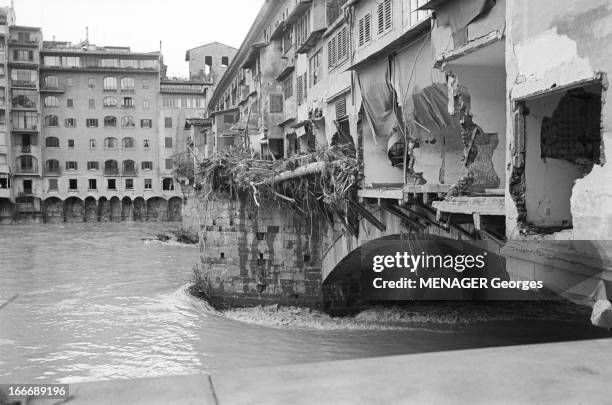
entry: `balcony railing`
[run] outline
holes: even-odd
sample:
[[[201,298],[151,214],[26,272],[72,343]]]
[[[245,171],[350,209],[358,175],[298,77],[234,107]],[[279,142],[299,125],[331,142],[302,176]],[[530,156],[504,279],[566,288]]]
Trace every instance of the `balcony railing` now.
[[[45,168],[45,176],[61,176],[61,169],[58,167],[53,167],[49,168]]]
[[[119,174],[119,169],[117,168],[105,168],[104,171],[104,175],[109,176],[118,176]]]
[[[136,169],[124,169],[123,172],[123,176],[128,177],[136,177],[138,174],[138,170]]]
[[[38,174],[38,168],[36,167],[18,167],[20,166],[16,167],[16,173],[19,174]]]
[[[20,80],[11,80],[11,86],[14,87],[15,87],[36,88],[37,84],[36,85],[36,81]]]
[[[21,213],[35,212],[39,211],[36,208],[34,203],[17,203],[16,205],[17,211]]]

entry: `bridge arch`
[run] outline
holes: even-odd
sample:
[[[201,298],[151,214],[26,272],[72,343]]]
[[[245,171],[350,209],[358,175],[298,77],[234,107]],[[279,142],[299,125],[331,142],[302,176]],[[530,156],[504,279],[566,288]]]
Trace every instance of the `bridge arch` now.
[[[113,196],[110,200],[110,218],[112,222],[121,222],[122,205],[121,201],[117,196]]]
[[[98,222],[98,205],[96,200],[94,196],[90,196],[85,199],[85,221],[88,222]]]
[[[167,200],[161,197],[153,197],[147,200],[147,221],[155,222],[166,221],[168,217],[168,204]]]
[[[134,206],[132,201],[131,198],[126,196],[122,198],[121,205],[121,220],[124,221],[129,222],[133,221],[134,217]]]
[[[50,223],[61,223],[65,221],[64,210],[64,205],[62,201],[59,197],[50,197],[44,200],[43,204],[44,210],[43,209],[45,222]]]
[[[133,217],[134,221],[141,221],[145,220],[147,214],[146,207],[146,203],[143,197],[136,197],[133,203],[134,207],[133,212]]]
[[[168,202],[168,220],[177,222],[182,220],[182,199],[179,197],[172,197]]]
[[[85,208],[84,201],[78,197],[68,197],[64,202],[64,213],[66,222],[71,222],[76,223],[85,221]]]

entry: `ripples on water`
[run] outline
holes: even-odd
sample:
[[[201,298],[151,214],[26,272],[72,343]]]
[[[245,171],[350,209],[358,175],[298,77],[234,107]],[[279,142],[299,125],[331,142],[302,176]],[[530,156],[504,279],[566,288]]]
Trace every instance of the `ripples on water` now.
[[[185,290],[190,278],[192,264],[198,260],[198,248],[143,242],[143,238],[169,226],[164,224],[73,224],[0,227],[0,303],[18,293],[19,298],[0,311],[0,382],[75,382],[207,372],[223,368],[237,368],[397,354],[599,336],[599,332],[582,323],[528,321],[466,328],[403,328],[399,330],[381,330],[377,328],[356,328],[362,330],[328,330],[334,327],[310,328],[307,319],[292,329],[273,328],[250,324],[220,316],[203,303],[187,295]],[[253,321],[247,311],[234,318]]]

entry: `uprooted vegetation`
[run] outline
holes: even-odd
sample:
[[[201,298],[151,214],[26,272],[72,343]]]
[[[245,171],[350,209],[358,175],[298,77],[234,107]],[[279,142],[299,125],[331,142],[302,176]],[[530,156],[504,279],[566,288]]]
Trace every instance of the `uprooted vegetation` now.
[[[340,218],[346,224],[348,214],[353,204],[359,177],[359,164],[353,147],[348,145],[337,145],[307,154],[276,161],[261,159],[245,148],[239,147],[220,152],[214,157],[203,162],[199,168],[199,183],[206,198],[213,193],[227,193],[233,198],[246,195],[258,206],[264,202],[278,202],[289,205],[305,216],[321,215],[331,221],[335,217]]]

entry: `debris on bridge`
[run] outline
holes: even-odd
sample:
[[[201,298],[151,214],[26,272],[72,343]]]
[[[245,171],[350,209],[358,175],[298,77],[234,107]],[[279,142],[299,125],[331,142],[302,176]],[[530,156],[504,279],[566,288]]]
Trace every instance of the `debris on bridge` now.
[[[228,149],[220,152],[212,158],[204,161],[200,166],[198,179],[205,193],[226,193],[234,198],[242,194],[248,195],[258,207],[264,201],[268,202],[273,201],[289,204],[303,215],[312,215],[322,214],[326,217],[340,213],[346,216],[350,202],[353,198],[359,179],[359,163],[354,154],[354,148],[348,145],[337,145],[283,160],[270,160],[262,159],[248,150],[241,147]]]

